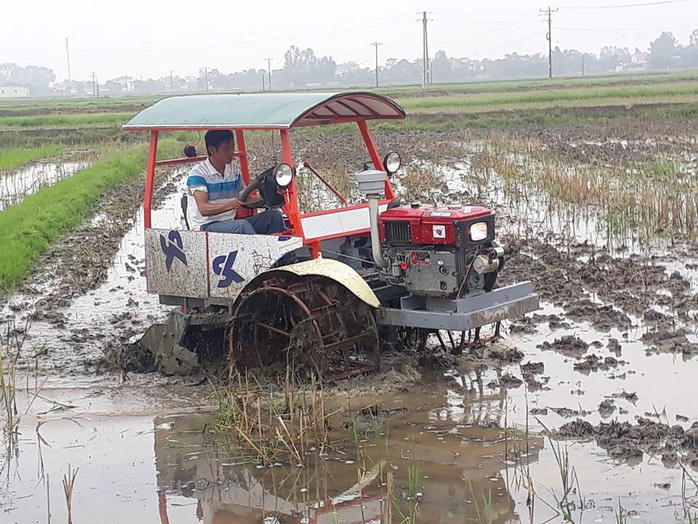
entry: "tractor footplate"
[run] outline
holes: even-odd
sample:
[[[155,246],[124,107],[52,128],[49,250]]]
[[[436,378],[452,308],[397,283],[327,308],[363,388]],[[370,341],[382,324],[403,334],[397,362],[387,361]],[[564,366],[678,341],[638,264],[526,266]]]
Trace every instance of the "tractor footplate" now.
[[[296,376],[306,380],[315,376],[330,381],[377,370],[379,366],[379,349],[378,332],[372,309],[336,282],[320,276],[300,277],[294,275],[286,277],[270,277],[258,287],[243,296],[228,327],[228,344],[231,367],[239,369],[259,368],[281,364]]]

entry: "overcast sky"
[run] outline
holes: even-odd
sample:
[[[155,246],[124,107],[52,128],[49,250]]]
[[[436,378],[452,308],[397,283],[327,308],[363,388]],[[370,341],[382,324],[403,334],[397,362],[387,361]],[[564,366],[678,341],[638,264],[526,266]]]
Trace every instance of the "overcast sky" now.
[[[237,0],[196,2],[140,0],[101,1],[97,0],[9,0],[3,5],[0,35],[0,62],[47,66],[54,70],[59,81],[67,77],[65,39],[69,39],[72,79],[86,79],[94,71],[101,81],[125,74],[144,78],[166,76],[171,70],[178,75],[196,75],[202,66],[229,72],[252,68],[266,68],[265,58],[273,57],[272,68],[281,68],[285,51],[292,45],[313,48],[317,56],[330,55],[339,63],[353,61],[370,68],[374,62],[373,41],[381,42],[378,59],[421,57],[422,33],[421,10],[428,10],[430,55],[442,48],[450,57],[495,58],[511,52],[528,53],[547,52],[546,23],[538,11],[548,6],[541,1],[527,0],[420,0],[382,1],[378,0],[318,1]],[[663,31],[672,31],[680,42],[686,44],[693,29],[698,29],[698,0],[564,0],[553,4],[553,45],[598,53],[602,45],[644,49]]]

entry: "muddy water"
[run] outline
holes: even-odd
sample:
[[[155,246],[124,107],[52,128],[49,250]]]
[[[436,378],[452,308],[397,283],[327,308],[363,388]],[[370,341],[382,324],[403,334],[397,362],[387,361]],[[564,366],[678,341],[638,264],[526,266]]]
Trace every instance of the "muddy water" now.
[[[309,451],[303,468],[283,455],[271,465],[264,465],[225,435],[208,430],[214,420],[205,390],[170,386],[154,391],[126,387],[111,389],[44,389],[32,403],[33,394],[20,394],[21,410],[33,403],[21,420],[19,438],[2,464],[0,504],[6,523],[46,522],[49,511],[53,522],[65,522],[67,511],[61,483],[69,468],[78,469],[72,501],[74,522],[247,523],[276,522],[292,523],[379,522],[386,517],[386,473],[393,473],[394,522],[400,522],[415,507],[416,522],[430,523],[559,521],[550,507],[563,490],[551,443],[539,435],[501,430],[501,425],[522,415],[517,404],[500,391],[466,392],[453,381],[391,394],[330,395],[327,403],[343,411],[332,419],[329,442],[319,457],[317,450]],[[571,443],[565,446],[580,487],[572,497],[575,522],[614,522],[619,503],[634,515],[633,522],[671,522],[680,510],[681,493],[680,474],[649,458],[634,465],[610,462],[593,444]],[[528,478],[538,494],[532,507],[526,505]],[[410,489],[410,475],[416,479]]]
[[[88,166],[88,162],[82,161],[33,164],[16,172],[5,175],[0,175],[0,211],[6,207],[20,202],[27,196],[35,193],[41,189],[54,184],[59,181],[72,176],[78,171]]]
[[[312,515],[318,522],[369,521],[385,511],[384,488],[377,479],[363,489],[363,505],[346,493],[357,481],[357,470],[387,461],[395,474],[395,490],[403,512],[409,512],[408,481],[410,467],[420,463],[420,522],[475,522],[490,495],[496,522],[561,520],[551,508],[563,491],[555,451],[567,452],[578,479],[571,506],[575,522],[615,522],[620,505],[632,514],[632,522],[671,522],[684,520],[682,497],[694,504],[696,494],[678,465],[664,466],[659,455],[612,458],[591,440],[548,441],[537,434],[529,438],[530,454],[516,463],[508,448],[504,427],[535,432],[559,428],[579,415],[592,424],[614,420],[634,422],[639,416],[688,429],[698,418],[693,384],[698,373],[698,358],[678,353],[657,353],[640,339],[648,329],[641,318],[630,315],[631,328],[600,331],[590,321],[566,319],[563,310],[545,302],[531,333],[511,333],[508,343],[524,353],[523,362],[542,363],[544,370],[527,383],[519,365],[488,362],[486,369],[463,358],[442,378],[413,378],[381,395],[380,400],[388,409],[409,408],[388,417],[377,432],[372,420],[364,421],[361,449],[354,445],[351,429],[338,431],[324,461],[308,462],[306,469],[284,462],[272,469],[245,462],[219,439],[203,432],[211,407],[207,386],[181,386],[181,381],[155,375],[133,375],[122,387],[115,372],[85,370],[84,363],[100,360],[105,339],[135,336],[168,311],[146,292],[143,275],[142,219],[140,214],[122,242],[103,285],[70,301],[64,323],[35,322],[25,345],[26,353],[44,355],[36,360],[40,373],[21,371],[20,384],[45,383],[40,395],[57,403],[36,398],[21,422],[21,434],[4,467],[0,506],[9,522],[46,522],[47,490],[54,521],[65,521],[65,504],[60,482],[69,464],[79,468],[74,503],[76,522],[258,522],[270,512],[283,522],[299,522]],[[552,231],[551,243],[606,241],[597,216],[577,211],[551,219],[545,205],[533,202],[521,209],[498,191],[478,197],[496,200],[507,231],[537,237]],[[656,262],[685,276],[695,294],[698,284],[696,257],[669,249]],[[175,228],[179,223],[179,194],[174,192],[154,215],[155,225]],[[444,173],[451,194],[465,191],[468,175],[466,162]],[[350,390],[353,417],[358,420],[360,406],[377,402],[353,383],[341,386]],[[569,334],[590,345],[576,352],[541,348]],[[614,357],[619,363],[600,369],[574,369],[584,356]],[[23,313],[10,308],[24,299],[14,296],[2,314],[22,323]],[[531,518],[527,504],[529,478],[537,494]],[[388,381],[386,374],[367,380],[373,390]],[[683,323],[695,343],[697,325]],[[579,296],[602,304],[593,291]],[[545,315],[560,315],[566,324],[561,326]],[[687,473],[698,479],[688,457]],[[34,397],[23,393],[25,405]],[[617,395],[636,393],[630,400]]]

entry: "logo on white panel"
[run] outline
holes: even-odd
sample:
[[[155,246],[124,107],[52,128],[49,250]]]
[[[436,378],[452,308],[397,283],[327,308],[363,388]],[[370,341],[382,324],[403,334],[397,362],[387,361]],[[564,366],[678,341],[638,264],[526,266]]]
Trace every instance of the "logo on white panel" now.
[[[432,234],[433,238],[437,238],[442,239],[446,238],[446,226],[444,225],[433,225],[432,228]]]

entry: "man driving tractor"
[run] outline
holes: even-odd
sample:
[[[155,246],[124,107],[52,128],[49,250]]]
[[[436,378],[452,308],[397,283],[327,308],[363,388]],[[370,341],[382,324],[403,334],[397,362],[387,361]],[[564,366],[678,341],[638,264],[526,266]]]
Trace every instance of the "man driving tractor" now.
[[[213,232],[244,234],[270,234],[283,232],[285,228],[283,216],[279,210],[274,209],[255,214],[243,219],[236,219],[237,210],[243,206],[243,202],[238,197],[244,186],[241,174],[232,163],[235,157],[235,148],[233,132],[229,130],[209,130],[205,135],[205,142],[208,158],[194,167],[190,172],[187,181],[187,219],[191,229]]]

